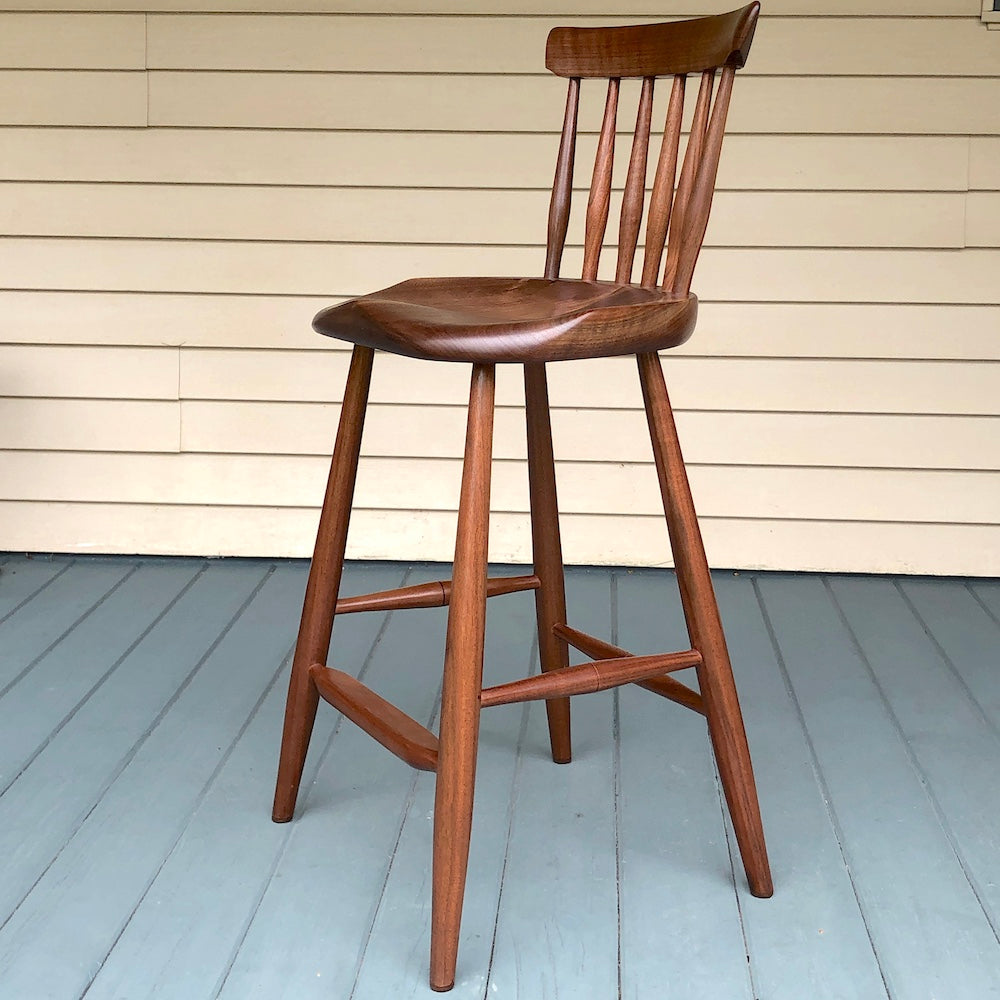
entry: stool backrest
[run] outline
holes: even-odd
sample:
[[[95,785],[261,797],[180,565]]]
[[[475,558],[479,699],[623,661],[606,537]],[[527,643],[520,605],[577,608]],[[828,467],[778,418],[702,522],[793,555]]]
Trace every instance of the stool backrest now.
[[[616,282],[630,283],[645,202],[645,183],[652,116],[654,80],[658,76],[674,77],[648,211],[641,284],[687,294],[707,226],[735,70],[745,64],[760,8],[757,1],[731,13],[672,23],[605,28],[554,28],[547,38],[546,67],[555,74],[569,78],[567,102],[549,214],[545,277],[558,278],[570,212],[581,78],[608,78],[608,90],[586,214],[583,279],[596,280],[609,211],[620,80],[624,77],[643,78],[620,221]],[[700,84],[680,175],[675,187],[687,74],[700,74]]]

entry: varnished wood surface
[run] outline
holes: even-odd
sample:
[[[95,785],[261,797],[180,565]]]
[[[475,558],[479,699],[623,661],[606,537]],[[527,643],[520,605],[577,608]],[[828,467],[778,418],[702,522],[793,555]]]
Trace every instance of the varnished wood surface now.
[[[315,663],[309,672],[319,694],[330,704],[403,761],[420,770],[434,771],[437,767],[438,751],[438,739],[428,729],[387,701],[348,673]]]
[[[686,77],[678,74],[673,80],[649,205],[641,285],[654,288],[658,283],[661,262],[671,217],[686,85]]]
[[[572,69],[549,213],[545,279],[463,278],[413,279],[327,309],[314,319],[315,330],[356,344],[341,432],[333,463],[293,672],[274,813],[276,820],[291,816],[319,693],[404,761],[435,771],[429,985],[440,992],[454,987],[468,867],[481,707],[546,699],[552,755],[557,763],[571,760],[569,697],[636,682],[705,715],[752,893],[763,897],[773,891],[745,732],[691,495],[656,351],[682,343],[694,327],[697,300],[688,291],[708,219],[735,68],[744,62],[759,8],[754,4],[730,15],[683,24],[580,33],[554,30],[549,39],[549,65],[558,67],[560,46],[572,55]],[[340,605],[345,610],[449,605],[439,737],[356,679],[325,666],[356,466],[373,348],[420,359],[473,362],[455,554],[453,581],[363,597]],[[635,353],[691,648],[682,652],[632,656],[567,627],[545,362]],[[537,623],[542,674],[483,689],[490,486],[496,362],[524,362],[528,456]],[[610,78],[586,211],[582,281],[558,278],[570,207],[580,80],[595,71]],[[609,214],[621,79],[646,66],[623,198],[615,284],[597,282]],[[655,74],[675,74],[657,173],[642,286],[630,283],[644,205]],[[685,59],[701,66],[701,83],[676,195],[673,190],[684,90]],[[599,649],[591,663],[568,666],[568,638]],[[664,674],[689,667],[698,669],[700,694],[672,681]],[[667,252],[663,289],[655,287],[666,232]],[[725,64],[718,100],[712,103],[716,69]],[[323,647],[303,681],[303,664],[316,646]]]
[[[576,649],[595,659],[611,659],[632,656],[627,650],[588,634],[565,624],[556,624],[553,631]],[[671,676],[645,678],[635,681],[638,685],[661,696],[691,709],[701,714],[705,714],[704,703],[701,694]],[[690,665],[697,666],[697,661]]]
[[[619,79],[613,78],[608,81],[608,86],[603,119],[599,137],[587,207],[584,243],[583,278],[589,282],[597,279],[601,249],[603,244],[609,213],[620,83]]]
[[[659,357],[647,354],[638,356],[638,368],[671,547],[677,569],[678,587],[692,647],[700,652],[704,661],[698,668],[699,684],[721,779],[751,891],[758,897],[770,897],[774,891],[748,745],[724,634]]]
[[[440,744],[434,809],[430,984],[437,991],[449,990],[454,984],[469,854],[478,745],[485,633],[491,461],[495,392],[495,367],[477,364],[472,371],[464,462],[454,564],[452,601],[449,609],[441,703]]]
[[[672,653],[610,658],[573,666],[493,687],[484,689],[481,696],[481,705],[488,707],[548,698],[556,695],[567,696],[595,693],[625,684],[636,683],[666,672],[694,667],[701,664],[701,655],[693,650]]]
[[[558,491],[556,479],[546,370],[544,364],[531,364],[524,367],[525,420],[533,565],[541,584],[535,593],[539,661],[543,671],[557,670],[569,665],[567,645],[555,634],[554,625],[567,617],[563,561],[558,510]],[[546,708],[552,757],[556,763],[567,763],[572,759],[571,704],[568,698],[553,698],[546,701]]]
[[[755,3],[729,13],[679,22],[611,28],[556,28],[550,33],[546,53],[546,67],[555,74],[571,77],[642,77],[700,72],[727,64],[739,67],[745,65],[761,4]]]
[[[397,609],[410,609],[440,607],[450,604],[452,591],[452,580],[431,582],[365,595],[357,595],[338,599],[335,613],[340,614],[370,611],[387,611]],[[486,585],[486,598],[535,589],[540,586],[539,578],[533,574],[523,576],[488,579]]]
[[[646,77],[643,81],[623,199],[618,242],[618,259],[616,269],[616,283],[631,283],[634,257],[642,218],[645,192],[645,183],[653,103],[654,77]]]
[[[579,79],[570,79],[568,86],[566,106],[550,203],[544,276],[553,280],[559,276],[562,254],[564,249],[571,207],[580,85]]]
[[[272,813],[274,822],[287,822],[292,818],[318,704],[318,695],[309,672],[313,664],[327,662],[332,626],[340,585],[374,355],[370,348],[359,346],[353,350],[338,431],[306,589],[289,686]]]
[[[683,343],[693,332],[697,309],[695,296],[678,296],[666,291],[591,280],[499,278],[413,278],[390,288],[323,310],[314,321],[314,328],[320,333],[377,349],[421,359],[474,362],[540,362],[625,354],[661,349]]]

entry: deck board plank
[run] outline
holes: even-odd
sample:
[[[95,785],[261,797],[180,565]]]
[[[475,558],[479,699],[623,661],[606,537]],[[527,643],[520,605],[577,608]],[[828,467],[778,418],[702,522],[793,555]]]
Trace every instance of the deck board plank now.
[[[0,564],[0,623],[24,603],[30,600],[57,576],[68,568],[69,563],[65,561],[29,559],[23,557],[7,556]]]
[[[354,725],[342,725],[337,729],[306,798],[298,810],[273,877],[265,891],[219,996],[227,1000],[261,997],[269,1000],[347,997],[350,993],[417,775]],[[445,609],[425,609],[393,613],[364,674],[364,682],[422,723],[428,723],[436,709],[444,641]]]
[[[642,1000],[669,983],[667,995],[678,1000],[699,1000],[712,994],[738,1000],[752,1000],[753,993],[717,781],[704,718],[631,685],[620,689],[621,781],[621,934],[622,996],[628,1000]],[[617,573],[619,644],[635,653],[654,653],[689,647],[674,576],[662,570]],[[650,947],[650,915],[655,913],[665,930]],[[684,671],[677,679],[697,685],[693,671]]]
[[[188,1000],[204,993],[209,983],[220,987],[291,827],[268,822],[277,749],[280,739],[286,688],[284,675],[271,689],[262,707],[198,807],[175,849],[171,852],[87,993],[88,1000],[114,1000],[132,992],[147,996]],[[365,661],[385,618],[385,614],[360,615],[338,630],[333,658],[354,674]],[[344,592],[372,592],[400,585],[403,570],[390,566],[354,566],[345,573]],[[331,735],[340,714],[330,711],[318,714],[313,745],[321,748]],[[309,789],[319,755],[313,752],[307,762],[302,788]],[[192,900],[200,898],[198,921],[191,922]]]
[[[0,693],[26,673],[54,645],[66,637],[118,585],[136,568],[133,561],[108,561],[106,562],[74,563],[48,586],[0,624],[0,646],[5,651],[0,663]]]
[[[120,669],[49,743],[0,798],[0,854],[8,860],[4,879],[0,881],[0,923],[4,922],[97,803],[189,675],[266,572],[262,566],[247,564],[212,566],[132,653]]]
[[[856,878],[860,900],[890,995],[896,1000],[939,996],[976,998],[1000,995],[1000,948],[898,734],[889,723],[886,707],[821,579],[777,576],[761,579],[760,590],[831,799],[831,806],[844,841],[845,857]],[[897,654],[905,658],[907,649],[900,647]]]
[[[90,813],[0,932],[0,966],[9,995],[59,1000],[80,995],[89,984],[188,821],[208,781],[226,756],[269,684],[273,683],[294,637],[294,620],[305,583],[301,567],[279,566],[268,575],[252,599]]]
[[[900,582],[901,591],[947,660],[950,667],[965,687],[985,719],[996,731],[1000,733],[1000,587],[979,581],[968,585],[958,581],[945,580],[913,579]]]
[[[482,714],[468,880],[466,888],[455,988],[449,995],[457,1000],[481,1000],[485,993],[507,844],[521,730],[527,707],[521,704],[492,708]],[[404,823],[351,1000],[426,998],[430,931],[430,876],[434,797],[434,775],[421,773]],[[519,593],[492,600],[488,605],[484,684],[498,684],[532,673],[535,623],[534,599],[532,593]],[[515,575],[521,568],[491,567],[491,576]]]
[[[495,946],[486,995],[531,1000],[559,996],[616,997],[618,989],[616,852],[613,787],[614,749],[612,697],[602,694],[574,699],[572,725],[574,760],[563,767],[551,762],[543,703],[530,703],[527,736],[523,747],[505,875],[498,915]],[[569,623],[585,624],[589,632],[609,639],[611,635],[610,582],[607,571],[575,569],[566,573]]]
[[[632,687],[574,699],[575,761],[567,768],[551,764],[542,705],[493,708],[483,719],[471,863],[455,997],[614,997],[665,996],[706,1000],[911,1000],[1000,998],[996,879],[1000,701],[1000,581],[717,572],[715,579],[748,729],[776,889],[770,901],[750,897],[721,799],[702,718]],[[299,618],[305,562],[0,556],[0,672],[15,682],[0,699],[0,773],[20,772],[0,798],[0,998],[109,1000],[125,996],[209,1000],[418,997],[427,991],[433,774],[413,773],[330,709],[321,710],[298,817],[286,827],[268,821],[289,650]],[[348,671],[365,668],[368,682],[425,722],[436,717],[446,610],[342,618],[335,632],[333,661]],[[570,622],[643,654],[683,645],[682,619],[669,571],[571,570]],[[536,670],[530,593],[490,602],[486,680],[499,683]],[[446,567],[350,563],[345,592],[448,576]]]
[[[750,744],[775,889],[772,899],[757,899],[750,894],[741,868],[737,868],[737,883],[753,973],[759,995],[770,1000],[885,1000],[885,987],[826,800],[826,790],[817,780],[810,748],[794,702],[786,688],[750,574],[715,573],[714,578]],[[738,859],[731,835],[731,849]]]
[[[70,641],[61,641],[0,698],[0,789],[6,788],[87,697],[97,689],[195,578],[202,568],[196,563],[142,565],[74,629]]]
[[[997,732],[989,723],[963,683],[950,668],[897,588],[888,580],[850,579],[833,581],[832,589],[898,727],[968,878],[996,935],[1000,926],[1000,886],[996,878],[1000,846],[1000,796],[995,763],[1000,746]]]

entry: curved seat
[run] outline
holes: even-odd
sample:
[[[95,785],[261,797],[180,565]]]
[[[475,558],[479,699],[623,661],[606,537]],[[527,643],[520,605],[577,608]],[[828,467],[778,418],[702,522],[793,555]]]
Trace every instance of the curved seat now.
[[[319,333],[364,346],[421,359],[481,363],[554,361],[651,352],[681,344],[693,333],[697,314],[697,298],[691,294],[679,295],[663,289],[585,280],[530,278],[458,278],[416,278],[324,310],[315,317],[313,325]]]

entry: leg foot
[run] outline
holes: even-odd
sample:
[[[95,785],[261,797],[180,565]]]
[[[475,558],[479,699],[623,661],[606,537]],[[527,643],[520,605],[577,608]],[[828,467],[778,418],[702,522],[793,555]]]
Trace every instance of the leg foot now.
[[[692,646],[704,657],[698,675],[715,756],[750,888],[754,896],[769,897],[773,889],[750,755],[724,634],[660,363],[657,354],[638,355],[639,372],[684,613]]]
[[[335,606],[339,591],[374,352],[369,348],[356,346],[352,356],[336,442],[308,580],[289,686],[272,818],[276,822],[286,822],[292,819],[318,703],[318,694],[308,672],[312,664],[327,662]]]
[[[569,665],[568,646],[552,632],[554,624],[566,623],[566,605],[552,441],[545,364],[525,364],[525,383],[528,463],[534,569],[542,584],[535,592],[540,664],[544,672]],[[546,707],[552,757],[556,763],[569,763],[572,759],[569,697],[546,700]]]
[[[443,683],[434,822],[430,985],[437,991],[449,990],[454,982],[469,851],[478,738],[485,624],[490,478],[494,393],[494,366],[477,365],[473,368],[451,600],[449,611]]]

